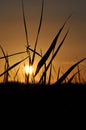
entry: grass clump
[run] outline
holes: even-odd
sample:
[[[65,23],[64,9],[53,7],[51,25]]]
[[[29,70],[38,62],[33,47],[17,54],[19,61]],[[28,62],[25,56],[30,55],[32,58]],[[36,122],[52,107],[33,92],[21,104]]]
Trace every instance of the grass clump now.
[[[26,49],[25,51],[17,52],[13,54],[8,55],[8,54],[5,53],[1,45],[0,48],[1,48],[3,55],[3,57],[0,57],[0,61],[1,59],[5,59],[5,67],[4,72],[0,74],[0,77],[4,75],[4,82],[8,82],[9,72],[9,71],[13,69],[17,66],[19,65],[26,60],[28,60],[28,64],[29,66],[33,66],[36,59],[35,57],[38,56],[40,57],[40,59],[38,63],[37,64],[35,73],[32,76],[32,81],[34,81],[33,83],[35,84],[35,79],[37,75],[38,75],[42,68],[44,68],[41,75],[39,80],[38,83],[39,84],[47,84],[46,80],[48,71],[49,67],[50,69],[49,75],[48,78],[49,76],[48,80],[47,78],[49,86],[51,83],[52,71],[53,67],[53,63],[54,59],[60,50],[63,45],[64,42],[69,32],[69,29],[68,29],[61,42],[60,42],[58,47],[56,49],[56,45],[61,34],[64,28],[68,21],[71,17],[73,15],[69,15],[69,16],[65,21],[64,23],[59,30],[53,40],[51,44],[50,43],[50,47],[47,50],[44,55],[40,54],[37,50],[37,46],[39,37],[42,24],[43,20],[44,3],[44,0],[42,0],[42,5],[41,14],[38,30],[36,39],[33,50],[32,48],[31,48],[29,43],[27,27],[25,15],[24,4],[23,0],[21,0],[22,8],[23,20],[25,33],[26,41]],[[85,58],[81,59],[81,60],[77,62],[68,69],[61,77],[59,76],[60,72],[60,67],[58,71],[54,69],[54,70],[58,72],[57,77],[57,81],[53,84],[58,85],[58,84],[60,85],[65,81],[69,74],[73,71],[75,67],[78,67],[78,72],[77,72],[69,79],[68,83],[71,83],[72,79],[74,78],[77,73],[78,75],[79,83],[81,82],[80,75],[79,64],[84,61],[86,60],[86,58]],[[9,59],[7,58],[22,54],[26,53],[27,55],[28,56],[23,59],[22,59],[11,66],[9,64]],[[30,78],[29,74],[25,76],[25,82],[27,78],[27,84],[29,84],[29,76]],[[14,77],[14,81],[18,74],[19,70],[19,67]],[[52,53],[52,55],[50,59],[50,61],[48,61],[49,58]],[[48,62],[48,65],[45,63]],[[31,54],[32,51],[32,56]]]

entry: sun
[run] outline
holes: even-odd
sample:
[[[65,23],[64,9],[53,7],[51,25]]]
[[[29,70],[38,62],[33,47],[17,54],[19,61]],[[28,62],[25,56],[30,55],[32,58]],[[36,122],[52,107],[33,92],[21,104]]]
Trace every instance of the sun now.
[[[28,74],[32,75],[33,71],[33,70],[32,66],[26,65],[25,65],[24,69],[26,74],[28,75]]]

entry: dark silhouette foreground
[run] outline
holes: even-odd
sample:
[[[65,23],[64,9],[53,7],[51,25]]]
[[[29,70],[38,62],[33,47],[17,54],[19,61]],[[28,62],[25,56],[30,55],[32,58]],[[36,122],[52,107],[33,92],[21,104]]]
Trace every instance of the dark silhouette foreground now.
[[[40,117],[41,116],[45,115],[42,113],[47,113],[45,114],[49,116],[48,117],[51,115],[56,115],[56,116],[60,114],[61,116],[62,114],[69,115],[70,117],[70,113],[72,115],[78,114],[76,115],[83,114],[86,112],[86,84],[65,84],[58,86],[53,85],[49,86],[39,85],[27,85],[19,83],[12,83],[2,84],[4,83],[0,84],[0,102],[3,102],[6,106],[6,108],[10,105],[14,107],[15,107],[20,110],[20,109],[24,108],[24,112],[29,112],[29,114],[33,113],[35,114],[40,113]]]

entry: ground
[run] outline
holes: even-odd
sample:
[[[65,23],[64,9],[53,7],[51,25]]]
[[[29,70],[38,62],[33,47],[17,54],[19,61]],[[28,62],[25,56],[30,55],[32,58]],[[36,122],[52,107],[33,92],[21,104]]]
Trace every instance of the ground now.
[[[78,115],[84,115],[86,112],[86,84],[82,85],[84,84],[65,84],[58,86],[53,85],[49,86],[39,85],[28,85],[17,83],[9,83],[5,84],[0,84],[0,102],[4,103],[4,104],[7,109],[7,106],[11,105],[11,107],[17,107],[15,108],[19,110],[23,108],[25,109],[22,109],[26,112],[28,111],[30,116],[31,112],[32,113],[36,114],[37,117],[37,113],[40,113],[40,116],[44,116],[44,112],[46,113],[46,117],[54,116],[55,114],[56,118],[60,113],[60,116],[64,114],[69,116]]]

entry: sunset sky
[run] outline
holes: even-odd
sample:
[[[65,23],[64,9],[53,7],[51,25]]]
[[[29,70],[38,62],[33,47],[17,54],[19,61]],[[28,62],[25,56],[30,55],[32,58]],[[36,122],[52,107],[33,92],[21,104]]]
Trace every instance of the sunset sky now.
[[[65,27],[59,41],[63,38],[69,27],[70,27],[70,30],[68,36],[65,41],[60,51],[56,57],[54,61],[54,64],[55,68],[61,67],[63,72],[70,66],[77,61],[81,59],[86,57],[86,0],[45,0],[44,7],[43,21],[41,30],[37,47],[37,50],[39,53],[41,48],[44,54],[53,40],[55,36],[64,22],[71,13],[73,15]],[[5,50],[9,54],[14,53],[20,51],[24,51],[26,43],[24,30],[22,13],[21,0],[0,0],[0,44]],[[27,25],[29,40],[31,47],[32,48],[33,48],[37,33],[41,11],[41,6],[42,0],[24,0],[25,11],[26,21],[27,21]],[[21,56],[10,58],[10,63],[11,65],[17,61],[22,59],[23,58],[22,54]],[[81,64],[81,68],[85,69],[81,72],[85,75],[82,77],[86,77],[86,61]],[[3,72],[1,68],[2,67],[3,67],[4,62],[2,59],[0,62],[0,72]],[[0,51],[0,56],[3,56],[1,50]],[[57,46],[60,45],[58,41]]]

